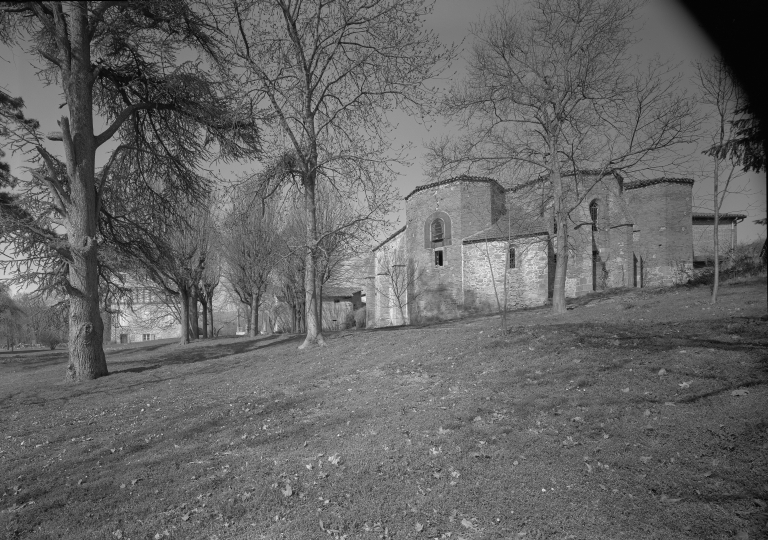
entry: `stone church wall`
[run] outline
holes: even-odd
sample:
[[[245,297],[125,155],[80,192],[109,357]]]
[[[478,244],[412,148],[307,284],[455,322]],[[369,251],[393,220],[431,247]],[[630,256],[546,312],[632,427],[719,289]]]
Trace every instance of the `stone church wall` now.
[[[633,212],[634,224],[633,235],[634,253],[637,260],[638,281],[642,281],[642,286],[666,286],[685,281],[692,267],[693,249],[692,220],[692,191],[690,183],[659,182],[655,184],[626,190],[626,199]]]
[[[463,307],[466,313],[499,311],[499,304],[504,307],[505,276],[506,274],[507,308],[512,309],[541,305],[547,302],[547,285],[548,269],[547,240],[543,237],[513,239],[511,244],[506,241],[473,242],[463,245],[463,264],[464,274]],[[509,245],[515,247],[515,268],[509,268]]]
[[[408,254],[405,249],[407,230],[404,230],[377,248],[374,254],[374,288],[371,295],[372,301],[367,304],[367,327],[377,327],[407,324],[408,302],[409,304],[408,286],[412,279],[408,273],[412,268],[409,264]]]
[[[385,326],[459,317],[464,313],[496,311],[504,300],[505,275],[507,280],[507,302],[510,309],[544,304],[551,295],[555,266],[555,240],[544,234],[551,212],[538,180],[507,192],[493,179],[465,176],[419,187],[406,198],[407,226],[374,249],[368,289],[368,326]],[[683,280],[692,266],[693,248],[691,205],[691,180],[667,178],[624,183],[618,175],[595,176],[590,173],[576,179],[569,177],[564,184],[567,204],[574,207],[569,217],[569,256],[565,287],[566,297],[575,297],[597,290],[619,287],[669,285]],[[508,269],[508,241],[502,240],[484,241],[502,223],[515,235],[516,268]],[[404,310],[391,285],[393,261],[406,272],[408,284]],[[437,218],[444,221],[443,239],[434,240],[429,226]],[[590,204],[597,205],[597,223],[593,226]]]
[[[496,182],[472,181],[459,181],[425,189],[411,195],[407,201],[407,248],[413,264],[420,272],[419,280],[415,283],[411,316],[412,321],[459,317],[463,309],[462,280],[462,239],[489,226],[495,214],[503,212],[504,193]],[[426,246],[423,231],[436,212],[442,212],[450,218],[451,236],[438,246]],[[443,250],[443,267],[435,264],[435,250]]]

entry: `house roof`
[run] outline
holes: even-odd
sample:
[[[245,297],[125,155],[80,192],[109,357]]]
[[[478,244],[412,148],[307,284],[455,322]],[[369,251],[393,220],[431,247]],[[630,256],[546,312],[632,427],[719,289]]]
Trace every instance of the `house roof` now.
[[[687,184],[692,185],[695,181],[690,178],[672,178],[663,177],[655,179],[639,180],[631,181],[624,183],[624,190],[631,190],[647,187],[653,185],[665,183],[674,184]]]
[[[427,189],[458,182],[495,183],[501,187],[499,183],[494,179],[487,177],[464,175],[459,176],[419,186],[409,193],[404,199],[407,200],[416,193]]]
[[[406,230],[406,226],[404,226],[398,230],[388,237],[383,241],[373,248],[372,251],[374,252],[393,239],[401,233]]]
[[[747,216],[743,214],[721,213],[719,216],[719,221],[724,222],[736,222],[741,221],[747,218]],[[691,215],[694,222],[698,220],[703,221],[714,221],[714,213],[695,213]]]
[[[532,217],[528,215],[524,218],[510,219],[510,214],[513,216],[522,216],[527,214],[511,212],[501,218],[489,228],[478,232],[463,239],[463,243],[467,244],[491,240],[505,240],[509,238],[517,238],[544,235],[548,234],[547,227],[543,217],[539,216]]]
[[[359,287],[357,287],[325,286],[322,291],[323,297],[334,297],[351,298],[355,294],[362,291]]]

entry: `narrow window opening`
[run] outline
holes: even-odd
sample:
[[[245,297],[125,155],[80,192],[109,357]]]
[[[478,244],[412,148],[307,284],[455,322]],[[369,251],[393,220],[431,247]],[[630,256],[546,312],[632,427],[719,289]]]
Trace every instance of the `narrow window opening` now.
[[[510,247],[509,250],[509,268],[512,269],[516,268],[516,254],[515,247]]]
[[[435,266],[442,267],[444,264],[444,255],[443,250],[437,250],[434,252],[435,256]]]
[[[438,218],[433,221],[431,225],[431,232],[432,242],[439,242],[444,240],[444,223],[442,219]]]

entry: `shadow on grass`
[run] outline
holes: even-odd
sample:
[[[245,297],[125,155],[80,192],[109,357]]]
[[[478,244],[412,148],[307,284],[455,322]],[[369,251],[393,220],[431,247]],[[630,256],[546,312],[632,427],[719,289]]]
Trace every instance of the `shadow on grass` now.
[[[743,317],[739,318],[730,317],[720,319],[686,324],[682,333],[676,328],[681,325],[673,323],[662,323],[631,326],[620,324],[585,322],[581,323],[560,323],[555,326],[545,325],[537,327],[517,326],[507,329],[509,344],[516,344],[536,340],[543,340],[548,349],[562,349],[576,346],[593,349],[636,350],[642,352],[663,352],[685,348],[703,348],[734,352],[743,352],[766,348],[768,344],[768,325],[760,318]],[[489,342],[487,348],[497,348],[502,346],[502,342]]]
[[[179,345],[169,349],[165,354],[157,355],[147,358],[121,361],[120,364],[146,364],[132,367],[110,371],[112,375],[124,373],[140,373],[172,365],[188,365],[245,353],[264,350],[277,345],[296,343],[303,339],[302,335],[293,336],[281,339],[281,335],[273,334],[273,335],[255,339],[245,339],[226,343],[200,342],[187,346]],[[227,366],[221,366],[220,372],[226,370]]]

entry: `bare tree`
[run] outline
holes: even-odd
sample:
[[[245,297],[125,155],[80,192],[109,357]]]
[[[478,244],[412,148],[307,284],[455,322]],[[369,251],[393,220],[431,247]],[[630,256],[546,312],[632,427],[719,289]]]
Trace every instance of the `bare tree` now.
[[[212,220],[210,199],[203,202],[178,200],[170,208],[164,199],[148,192],[125,203],[120,209],[121,214],[115,214],[109,209],[103,209],[103,233],[110,246],[119,251],[125,262],[126,270],[136,277],[149,280],[161,289],[160,297],[166,295],[178,299],[178,314],[181,325],[180,344],[186,344],[197,338],[195,324],[198,315],[192,316],[193,289],[197,287],[205,270],[210,247]]]
[[[222,234],[222,256],[225,262],[225,273],[228,282],[241,302],[249,307],[249,337],[255,337],[259,331],[258,313],[265,292],[269,283],[270,277],[277,265],[280,245],[277,212],[279,200],[275,198],[262,200],[263,204],[249,204],[253,198],[244,193],[247,186],[235,192],[231,210],[225,219]]]
[[[424,275],[424,269],[417,267],[413,260],[405,256],[403,250],[391,249],[387,246],[383,248],[385,252],[378,255],[377,260],[377,273],[383,277],[381,285],[375,291],[383,298],[387,299],[389,305],[396,308],[399,315],[398,323],[402,324],[410,324],[408,307],[415,304],[417,300],[418,289],[417,285]]]
[[[351,0],[343,2],[302,2],[298,0],[230,0],[224,7],[212,8],[228,13],[233,21],[232,28],[228,28],[231,48],[244,73],[243,86],[251,90],[254,103],[268,111],[271,129],[265,138],[265,152],[277,157],[290,148],[289,178],[297,180],[302,193],[306,230],[304,235],[306,327],[307,336],[300,348],[324,343],[317,310],[317,251],[321,240],[317,227],[317,187],[320,179],[325,178],[334,185],[354,186],[359,202],[388,210],[388,186],[392,173],[389,164],[398,157],[388,153],[392,145],[386,136],[390,129],[386,113],[400,107],[418,118],[422,112],[420,105],[429,94],[423,83],[439,72],[443,58],[440,47],[433,33],[424,30],[420,19],[430,10],[421,0]]]
[[[729,147],[737,137],[737,122],[743,115],[742,110],[746,103],[746,98],[723,59],[718,56],[705,63],[696,63],[697,81],[701,94],[701,102],[705,107],[712,126],[709,134],[709,153],[712,158],[713,191],[712,198],[714,212],[713,239],[714,263],[714,281],[712,290],[711,303],[717,303],[720,274],[719,218],[723,203],[731,190],[732,182],[744,173],[738,165],[738,157],[732,153],[713,152],[712,149]]]
[[[202,305],[203,335],[204,338],[211,338],[215,337],[213,312],[214,314],[214,293],[220,282],[222,275],[221,246],[222,238],[217,230],[213,242],[209,241],[209,252],[208,259],[200,280],[199,291],[200,289],[200,301]]]
[[[570,213],[580,205],[582,171],[591,171],[590,177],[599,179],[616,170],[629,174],[678,166],[683,156],[674,151],[679,145],[693,140],[697,124],[692,101],[674,90],[679,77],[672,75],[670,67],[657,61],[641,66],[628,55],[638,2],[622,0],[531,0],[527,10],[516,14],[505,4],[474,28],[475,43],[469,59],[468,75],[462,83],[456,85],[442,106],[444,115],[459,119],[466,133],[457,140],[442,140],[431,144],[430,161],[438,173],[472,168],[503,176],[518,172],[523,179],[542,178],[548,191],[541,209],[550,215],[550,232],[555,236],[557,256],[553,298],[553,312],[564,313],[569,230],[579,224]]]
[[[58,264],[54,266],[57,284],[69,297],[69,365],[66,376],[72,380],[92,379],[109,374],[102,346],[103,325],[99,308],[99,216],[102,194],[112,178],[108,170],[116,161],[132,161],[141,174],[129,180],[135,185],[145,185],[148,171],[165,182],[164,189],[196,194],[203,192],[198,176],[190,173],[198,162],[209,159],[214,145],[223,157],[241,157],[255,149],[257,132],[246,108],[233,109],[225,88],[212,74],[222,58],[211,21],[182,0],[163,2],[143,0],[132,2],[0,2],[0,42],[24,50],[42,64],[40,80],[45,84],[60,84],[67,113],[59,121],[60,132],[51,138],[63,141],[64,161],[60,161],[45,145],[39,126],[14,113],[23,103],[0,103],[2,134],[13,151],[26,153],[35,165],[22,196],[13,200],[14,212],[5,204],[2,212],[19,218],[16,237],[20,248],[29,247],[30,236],[53,252]],[[99,177],[96,173],[96,154],[114,136],[120,141]],[[94,113],[102,117],[108,126],[102,133],[94,133]],[[182,51],[198,54],[197,60],[182,63],[176,56]],[[35,265],[29,257],[17,265]],[[160,169],[176,174],[159,175]]]
[[[12,351],[17,343],[18,343],[23,331],[23,319],[25,315],[24,311],[20,308],[4,287],[0,282],[0,337],[7,349]]]

